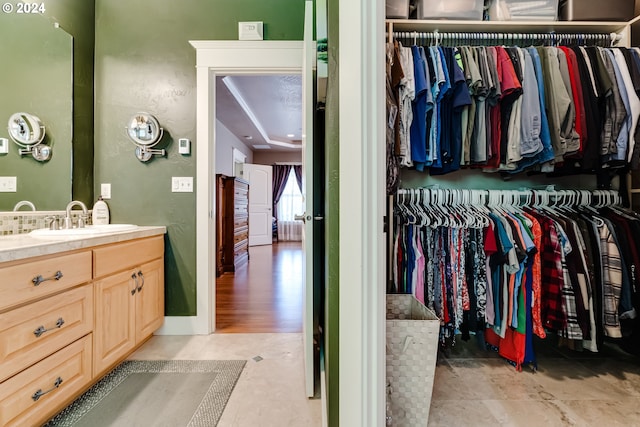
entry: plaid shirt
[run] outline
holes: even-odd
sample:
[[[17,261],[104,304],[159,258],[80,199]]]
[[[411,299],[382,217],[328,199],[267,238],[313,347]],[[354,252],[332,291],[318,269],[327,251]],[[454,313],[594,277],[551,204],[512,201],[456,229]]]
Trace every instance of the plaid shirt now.
[[[618,305],[620,298],[622,283],[622,262],[619,249],[616,244],[610,229],[604,221],[600,220],[597,224],[600,240],[603,276],[603,316],[604,332],[607,337],[618,338],[622,337],[618,313]]]
[[[564,312],[566,316],[566,324],[564,329],[560,331],[560,336],[574,340],[582,340],[584,336],[578,320],[578,313],[576,303],[576,297],[567,263],[568,256],[573,249],[563,228],[560,223],[556,223],[557,228],[563,236],[564,244],[562,245],[561,262],[563,273],[564,282],[562,288],[562,304]]]
[[[543,249],[542,254],[542,275],[541,298],[542,303],[541,312],[543,324],[547,328],[559,331],[564,330],[566,323],[566,315],[563,309],[563,305],[562,290],[564,286],[564,275],[562,265],[562,249],[555,223],[550,219],[546,217],[537,215],[537,218],[540,222],[543,231],[542,244]]]

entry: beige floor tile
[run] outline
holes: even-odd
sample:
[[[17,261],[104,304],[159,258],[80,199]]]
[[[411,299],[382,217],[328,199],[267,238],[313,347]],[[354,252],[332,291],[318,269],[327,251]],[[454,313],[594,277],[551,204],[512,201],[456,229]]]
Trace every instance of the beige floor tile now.
[[[459,401],[449,400],[445,401],[441,400],[433,400],[431,403],[428,426],[433,427],[454,427],[452,426],[461,427],[467,426],[482,427],[495,427],[499,425],[497,420],[489,411],[483,401],[479,400],[463,401]]]
[[[317,399],[309,399],[305,396],[302,334],[214,334],[206,336],[154,336],[129,358],[143,360],[181,359],[192,360],[248,360],[229,400],[218,427],[313,427],[321,425],[321,401]]]
[[[497,419],[498,425],[526,427],[576,426],[584,425],[584,421],[570,410],[553,400],[488,400],[484,402],[488,411]]]
[[[562,402],[566,406],[582,417],[582,426],[623,426],[627,427],[640,426],[640,399],[635,398],[610,401],[580,401],[574,400]]]

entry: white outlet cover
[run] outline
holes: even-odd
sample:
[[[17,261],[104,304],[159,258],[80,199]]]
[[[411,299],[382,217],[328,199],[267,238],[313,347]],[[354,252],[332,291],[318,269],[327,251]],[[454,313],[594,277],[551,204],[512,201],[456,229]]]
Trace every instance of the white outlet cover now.
[[[102,198],[106,200],[111,199],[111,184],[109,183],[101,183],[100,196],[101,194]]]
[[[0,192],[17,192],[17,177],[10,177],[4,176],[6,177],[0,177]]]
[[[193,192],[193,177],[172,177],[171,192]]]

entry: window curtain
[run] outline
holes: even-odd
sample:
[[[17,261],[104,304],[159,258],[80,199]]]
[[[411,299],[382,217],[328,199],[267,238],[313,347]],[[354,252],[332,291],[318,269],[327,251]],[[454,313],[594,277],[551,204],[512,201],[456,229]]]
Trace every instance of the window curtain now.
[[[287,183],[290,173],[292,166],[290,165],[274,165],[273,168],[272,180],[273,204],[273,210],[275,217],[278,218],[277,210],[276,208],[279,201]]]
[[[302,194],[302,165],[294,165],[293,167],[295,174],[296,180],[300,191]]]
[[[296,214],[302,214],[304,211],[304,205],[301,193],[296,181],[297,181],[294,170],[290,168],[290,172],[276,209],[278,221],[278,241],[302,241],[303,222],[294,219]]]

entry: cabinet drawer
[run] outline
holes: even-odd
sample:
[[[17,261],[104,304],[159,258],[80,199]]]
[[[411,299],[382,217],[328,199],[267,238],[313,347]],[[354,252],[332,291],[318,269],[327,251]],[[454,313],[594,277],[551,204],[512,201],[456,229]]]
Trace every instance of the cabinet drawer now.
[[[234,233],[235,235],[244,234],[242,233],[247,234],[248,232],[248,225],[243,225],[245,226],[236,226],[234,230]]]
[[[93,250],[94,263],[93,278],[101,277],[127,269],[153,260],[162,257],[164,253],[164,236],[159,236],[130,242],[114,244]]]
[[[237,253],[247,251],[248,249],[248,239],[245,239],[235,243],[234,248],[234,252],[237,256]]]
[[[93,328],[93,287],[88,285],[67,291],[44,300],[0,314],[0,374],[0,381],[2,381],[90,332]]]
[[[246,241],[248,238],[248,234],[245,230],[245,232],[236,233],[234,236],[234,244],[238,244],[240,242]]]
[[[91,345],[92,338],[91,334],[60,350],[47,358],[0,384],[0,426],[29,426],[40,425],[60,410],[84,388],[91,382]]]
[[[6,264],[0,268],[0,312],[10,307],[21,304],[47,296],[89,281],[91,280],[91,250],[69,254],[37,259],[26,262]]]

